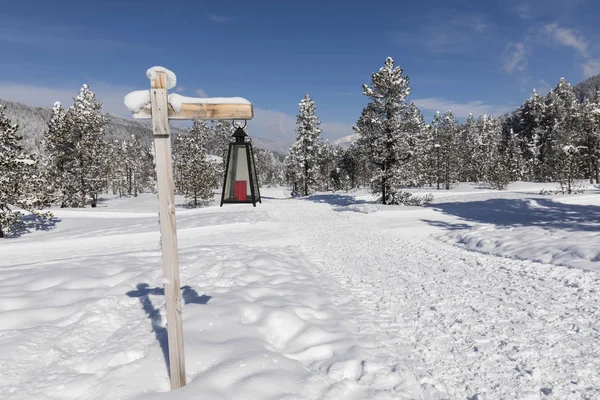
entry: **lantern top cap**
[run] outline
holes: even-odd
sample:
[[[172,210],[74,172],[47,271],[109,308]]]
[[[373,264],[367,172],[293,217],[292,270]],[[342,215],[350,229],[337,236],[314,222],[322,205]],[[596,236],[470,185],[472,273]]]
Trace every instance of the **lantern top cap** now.
[[[237,127],[233,135],[234,138],[244,138],[248,136],[245,131],[241,127]]]

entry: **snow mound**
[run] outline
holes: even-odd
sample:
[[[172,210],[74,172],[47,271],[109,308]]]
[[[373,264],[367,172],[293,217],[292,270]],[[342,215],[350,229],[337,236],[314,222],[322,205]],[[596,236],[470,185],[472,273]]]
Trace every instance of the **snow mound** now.
[[[141,110],[147,106],[151,102],[150,95],[150,90],[141,90],[135,91],[130,93],[125,96],[124,103],[127,108],[132,112],[137,112]]]
[[[167,89],[173,89],[176,85],[177,80],[175,73],[162,66],[154,66],[147,70],[146,76],[147,74],[148,79],[153,80],[156,78],[158,72],[164,72],[167,77]]]
[[[362,213],[367,214],[374,213],[380,210],[380,209],[381,208],[376,205],[372,204],[352,204],[352,205],[337,207],[333,209],[336,211],[341,212],[346,211]]]
[[[511,258],[600,271],[600,252],[597,245],[600,240],[600,196],[596,194],[552,199],[540,196],[529,196],[529,198],[500,198],[469,202],[439,203],[434,206],[445,212],[477,224],[452,230],[437,237],[443,241],[471,250]]]

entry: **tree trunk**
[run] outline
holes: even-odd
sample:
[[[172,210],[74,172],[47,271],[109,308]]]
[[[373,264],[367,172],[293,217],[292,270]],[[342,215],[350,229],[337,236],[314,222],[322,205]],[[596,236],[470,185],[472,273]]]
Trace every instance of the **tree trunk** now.
[[[595,161],[594,159],[595,175],[596,183],[600,182],[599,181],[599,172],[598,163],[598,159],[596,159]]]
[[[382,169],[383,173],[382,178],[382,204],[387,204],[387,183],[386,168],[385,163],[383,166],[382,164]]]
[[[4,238],[5,237],[4,234],[2,227],[0,225],[0,238]]]
[[[445,163],[445,189],[448,190],[450,189],[449,169],[449,163],[448,158]]]
[[[437,147],[437,153],[436,170],[437,186],[437,190],[441,189],[440,188],[440,179],[441,181],[440,173],[440,154],[439,147]]]

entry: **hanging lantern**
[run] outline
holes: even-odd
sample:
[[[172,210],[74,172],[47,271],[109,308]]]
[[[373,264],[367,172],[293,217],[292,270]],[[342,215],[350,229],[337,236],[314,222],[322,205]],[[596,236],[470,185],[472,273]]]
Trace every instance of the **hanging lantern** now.
[[[236,129],[233,135],[234,141],[229,144],[221,202],[221,208],[224,203],[252,203],[256,208],[256,203],[261,201],[253,151],[251,142],[245,140],[248,136],[243,129],[246,125],[245,122],[243,127],[234,125]]]

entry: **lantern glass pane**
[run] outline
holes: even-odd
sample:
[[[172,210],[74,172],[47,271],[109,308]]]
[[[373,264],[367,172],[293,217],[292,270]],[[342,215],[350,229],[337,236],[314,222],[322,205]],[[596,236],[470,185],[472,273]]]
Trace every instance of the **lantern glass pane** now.
[[[242,144],[233,144],[231,150],[228,168],[228,176],[226,177],[224,197],[224,201],[246,201],[251,202],[252,198],[250,186],[250,172],[248,168],[248,149],[246,145]]]

